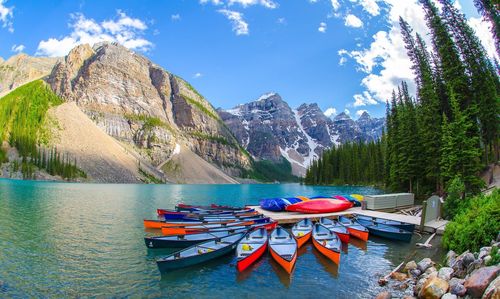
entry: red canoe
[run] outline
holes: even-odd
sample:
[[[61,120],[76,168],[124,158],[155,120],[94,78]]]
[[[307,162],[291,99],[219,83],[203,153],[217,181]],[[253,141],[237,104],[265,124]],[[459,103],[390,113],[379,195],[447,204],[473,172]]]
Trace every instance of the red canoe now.
[[[287,206],[286,209],[288,211],[313,214],[337,212],[345,210],[352,207],[353,205],[351,202],[337,199],[328,199],[315,199],[313,200],[300,202]]]

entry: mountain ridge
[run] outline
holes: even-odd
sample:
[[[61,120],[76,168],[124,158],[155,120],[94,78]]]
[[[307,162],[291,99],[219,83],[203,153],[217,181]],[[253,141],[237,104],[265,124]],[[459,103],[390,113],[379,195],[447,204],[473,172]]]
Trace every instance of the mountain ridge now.
[[[244,104],[240,104],[231,109],[217,108],[218,113],[243,147],[255,158],[277,162],[283,157],[291,163],[293,174],[303,176],[307,167],[313,160],[318,158],[322,151],[342,143],[352,141],[368,141],[380,139],[385,122],[385,118],[373,118],[367,113],[363,113],[361,117],[355,121],[344,112],[339,114],[332,118],[327,117],[319,107],[317,103],[303,103],[294,110],[275,92],[268,92],[253,101]]]

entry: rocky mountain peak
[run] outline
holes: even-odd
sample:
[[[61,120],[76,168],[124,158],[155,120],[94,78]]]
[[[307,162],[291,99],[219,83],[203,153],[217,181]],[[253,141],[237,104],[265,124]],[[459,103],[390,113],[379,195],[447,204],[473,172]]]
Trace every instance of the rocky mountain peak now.
[[[339,121],[352,120],[350,116],[344,112],[339,113],[341,114],[336,115],[333,119],[333,121]]]
[[[360,116],[358,119],[358,121],[362,120],[360,121],[370,120],[371,118],[370,114],[368,112],[364,111]]]

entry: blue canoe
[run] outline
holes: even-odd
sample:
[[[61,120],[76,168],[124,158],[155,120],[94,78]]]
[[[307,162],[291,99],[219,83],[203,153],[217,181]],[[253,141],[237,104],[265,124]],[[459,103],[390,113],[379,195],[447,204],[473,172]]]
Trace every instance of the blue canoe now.
[[[355,218],[359,220],[372,221],[379,224],[387,225],[391,226],[408,231],[413,233],[415,229],[415,225],[413,224],[398,221],[385,219],[381,218],[366,216],[361,215],[357,215]]]
[[[241,232],[221,238],[200,243],[182,250],[176,252],[157,260],[157,265],[160,271],[161,272],[165,272],[198,264],[223,256],[232,252],[236,247],[238,242],[245,236],[246,232]]]
[[[360,219],[356,219],[353,223],[358,223],[364,226],[368,229],[370,234],[388,239],[401,241],[410,242],[412,237],[412,232],[411,232],[395,227],[378,223],[371,220]]]
[[[289,205],[297,203],[302,201],[301,199],[293,197],[289,197],[291,198],[275,198],[261,199],[259,203],[261,207],[262,208],[269,211],[285,211],[285,208]]]

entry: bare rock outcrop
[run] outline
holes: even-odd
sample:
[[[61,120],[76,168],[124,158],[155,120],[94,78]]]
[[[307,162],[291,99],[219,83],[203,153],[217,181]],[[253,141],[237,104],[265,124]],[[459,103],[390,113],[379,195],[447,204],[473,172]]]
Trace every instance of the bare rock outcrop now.
[[[154,64],[146,58],[131,51],[124,47],[114,43],[100,43],[91,47],[87,45],[81,45],[75,48],[61,61],[55,66],[47,81],[55,92],[67,101],[76,103],[99,127],[112,137],[134,146],[143,157],[149,159],[153,165],[158,166],[170,158],[177,144],[184,144],[204,159],[237,174],[238,169],[251,167],[250,160],[241,149],[230,131],[226,128],[213,107],[185,81]]]
[[[14,56],[5,61],[0,58],[0,97],[14,89],[24,84],[48,75],[54,66],[61,58],[37,57],[32,57],[22,53]]]

